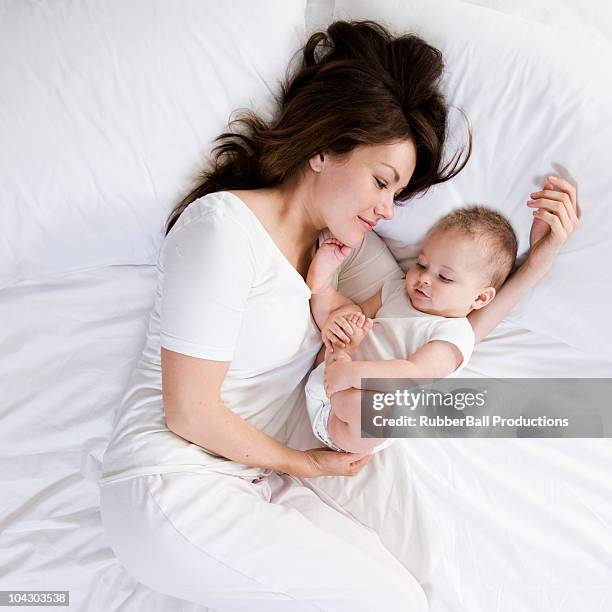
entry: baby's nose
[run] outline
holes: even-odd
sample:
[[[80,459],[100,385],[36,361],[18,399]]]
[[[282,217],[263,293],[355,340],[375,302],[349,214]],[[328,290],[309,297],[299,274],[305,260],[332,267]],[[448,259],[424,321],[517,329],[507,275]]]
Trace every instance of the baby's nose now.
[[[431,284],[431,280],[429,275],[426,270],[422,270],[419,276],[419,280],[424,284],[428,284],[429,285]]]

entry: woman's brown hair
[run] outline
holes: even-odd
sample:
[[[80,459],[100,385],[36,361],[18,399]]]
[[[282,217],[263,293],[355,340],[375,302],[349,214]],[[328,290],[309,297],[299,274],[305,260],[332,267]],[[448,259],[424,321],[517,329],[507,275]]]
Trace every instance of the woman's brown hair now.
[[[412,33],[395,37],[382,25],[373,21],[335,21],[327,30],[313,33],[302,50],[303,60],[296,73],[282,82],[276,116],[268,123],[251,110],[228,124],[241,123],[247,128],[240,132],[224,132],[214,140],[221,143],[212,149],[212,166],[199,175],[197,184],[170,213],[166,227],[166,235],[185,208],[192,202],[209,193],[225,190],[262,188],[279,185],[300,171],[309,158],[318,152],[329,151],[341,157],[361,145],[376,145],[408,139],[415,144],[417,156],[416,167],[407,187],[398,194],[396,201],[403,202],[437,184],[449,180],[463,169],[471,155],[472,135],[468,126],[468,150],[463,162],[460,150],[445,164],[443,158],[447,129],[448,109],[438,85],[444,66],[441,52]]]

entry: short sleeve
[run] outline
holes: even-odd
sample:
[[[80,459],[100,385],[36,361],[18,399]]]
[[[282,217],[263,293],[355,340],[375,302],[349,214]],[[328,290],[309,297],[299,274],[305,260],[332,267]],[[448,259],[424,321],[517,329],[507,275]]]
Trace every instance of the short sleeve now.
[[[467,318],[446,318],[437,322],[428,340],[430,341],[437,340],[447,341],[455,345],[460,351],[463,357],[463,362],[454,373],[455,374],[465,366],[471,357],[475,343],[475,338],[473,330]]]
[[[189,222],[167,236],[162,245],[159,260],[159,265],[162,275],[160,318],[160,342],[163,347],[186,355],[211,360],[228,361],[232,359],[251,288],[254,282],[255,263],[249,235],[244,227],[222,211],[211,211]]]
[[[368,232],[365,236],[360,247],[354,250],[351,254],[342,264],[339,269],[337,279],[337,288],[340,293],[357,303],[363,302],[377,292],[386,280],[393,279],[401,279],[404,274],[385,243],[375,232]]]

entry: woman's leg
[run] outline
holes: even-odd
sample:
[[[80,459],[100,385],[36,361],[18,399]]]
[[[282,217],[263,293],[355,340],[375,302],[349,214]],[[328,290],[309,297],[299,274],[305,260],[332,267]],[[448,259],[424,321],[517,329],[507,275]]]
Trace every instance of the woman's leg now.
[[[218,609],[255,612],[323,610],[349,612],[380,610],[427,611],[426,597],[413,576],[384,548],[375,534],[324,501],[299,479],[285,474],[273,473],[257,482],[220,474],[183,473],[144,476],[104,485],[101,492],[101,503],[104,526],[116,555],[134,577],[154,590]]]

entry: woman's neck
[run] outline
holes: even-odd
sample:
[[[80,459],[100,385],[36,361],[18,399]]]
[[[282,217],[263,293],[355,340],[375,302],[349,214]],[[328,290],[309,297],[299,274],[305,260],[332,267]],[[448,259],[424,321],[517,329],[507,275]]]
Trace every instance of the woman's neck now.
[[[272,222],[278,230],[278,234],[287,245],[292,245],[299,253],[308,253],[316,242],[320,233],[324,226],[322,222],[317,217],[317,212],[313,206],[310,191],[303,180],[299,187],[292,184],[282,185],[265,190],[269,197],[270,206],[269,211],[273,217]]]

